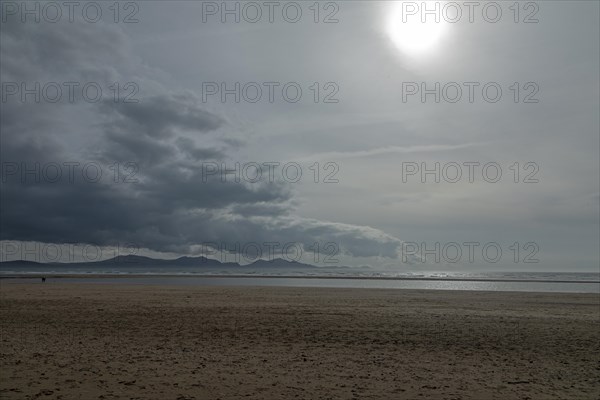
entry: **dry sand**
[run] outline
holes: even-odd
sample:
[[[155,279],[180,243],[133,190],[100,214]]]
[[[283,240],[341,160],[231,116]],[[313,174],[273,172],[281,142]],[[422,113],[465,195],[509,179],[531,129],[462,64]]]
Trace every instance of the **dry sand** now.
[[[5,399],[339,399],[600,399],[600,296],[593,294],[564,294],[307,288],[266,288],[182,287],[59,283],[1,283],[1,327],[0,398]]]

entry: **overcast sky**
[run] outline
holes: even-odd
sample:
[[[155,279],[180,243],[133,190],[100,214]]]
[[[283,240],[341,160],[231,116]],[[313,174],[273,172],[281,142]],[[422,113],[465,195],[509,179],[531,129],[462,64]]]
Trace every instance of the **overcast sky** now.
[[[320,2],[318,16],[312,2],[297,2],[303,15],[293,24],[298,7],[278,3],[269,22],[269,9],[260,2],[262,17],[253,23],[257,10],[240,2],[240,23],[231,14],[222,22],[218,3],[153,1],[120,3],[118,16],[108,3],[98,2],[103,19],[91,23],[96,9],[75,9],[70,23],[66,7],[55,24],[55,9],[41,9],[40,23],[4,2],[1,25],[1,110],[2,202],[0,239],[5,243],[87,243],[103,247],[135,242],[143,254],[165,257],[199,254],[208,242],[233,247],[254,243],[297,243],[303,246],[305,262],[313,260],[314,242],[327,255],[326,245],[334,242],[339,263],[414,270],[419,268],[548,271],[597,271],[600,260],[600,172],[599,157],[600,61],[599,2],[592,1],[521,2],[518,15],[510,2],[497,2],[503,15],[493,24],[496,9],[475,8],[470,22],[464,2],[457,2],[463,14],[459,22],[449,24],[441,10],[452,11],[439,1],[441,19],[407,31],[402,20],[421,17],[418,11],[395,2]],[[441,259],[415,254],[415,243],[433,250],[439,242]],[[240,162],[241,182],[231,174],[220,176],[221,163],[231,168]],[[482,248],[488,242],[503,252],[495,263],[493,251],[482,257]],[[221,98],[221,83],[231,90],[240,82],[239,103],[231,93]],[[34,88],[40,82],[40,100],[22,93],[23,85]],[[421,168],[433,169],[440,163],[439,184],[432,173],[421,177]],[[433,92],[422,97],[421,89],[433,89],[440,83],[440,102]],[[471,263],[466,243],[478,242]],[[62,97],[55,103],[55,88],[49,81],[62,86]],[[73,102],[69,98],[66,83],[75,81]],[[254,182],[256,163],[262,166],[262,179]],[[53,180],[56,164],[60,166],[63,177]],[[93,102],[95,87],[101,87],[103,95]],[[464,252],[454,263],[456,245]],[[462,176],[456,180],[456,165],[461,166]],[[463,97],[454,103],[457,86]],[[73,179],[69,179],[67,163],[72,165]],[[262,97],[256,101],[257,87],[262,88]],[[103,173],[97,182],[93,179],[98,169]],[[85,84],[90,98],[81,96]],[[36,171],[22,176],[24,167]],[[498,167],[503,175],[494,183]],[[295,101],[297,87],[303,95]]]

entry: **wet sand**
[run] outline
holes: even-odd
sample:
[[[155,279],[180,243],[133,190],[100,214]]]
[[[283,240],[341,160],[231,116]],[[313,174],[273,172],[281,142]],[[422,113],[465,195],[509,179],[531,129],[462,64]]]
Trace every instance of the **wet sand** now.
[[[307,288],[209,287],[55,283],[13,283],[1,282],[0,399],[9,399],[337,399],[600,399],[600,297],[596,294],[579,294]]]

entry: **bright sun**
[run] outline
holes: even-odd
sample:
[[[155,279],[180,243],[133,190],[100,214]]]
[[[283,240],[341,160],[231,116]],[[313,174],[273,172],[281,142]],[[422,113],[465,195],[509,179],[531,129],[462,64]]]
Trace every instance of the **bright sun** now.
[[[422,13],[418,6],[422,3],[416,2],[395,2],[391,7],[388,21],[387,22],[387,32],[394,44],[403,52],[409,55],[413,55],[422,54],[431,51],[447,29],[448,23],[442,18],[436,23],[434,15],[426,15],[426,21],[422,22]]]

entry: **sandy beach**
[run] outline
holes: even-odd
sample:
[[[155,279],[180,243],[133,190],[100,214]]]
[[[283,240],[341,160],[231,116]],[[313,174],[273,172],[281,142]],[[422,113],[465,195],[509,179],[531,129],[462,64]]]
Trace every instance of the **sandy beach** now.
[[[206,287],[57,283],[13,283],[1,282],[1,324],[0,399],[10,399],[352,399],[600,399],[600,302],[598,294],[531,293],[256,287]]]

